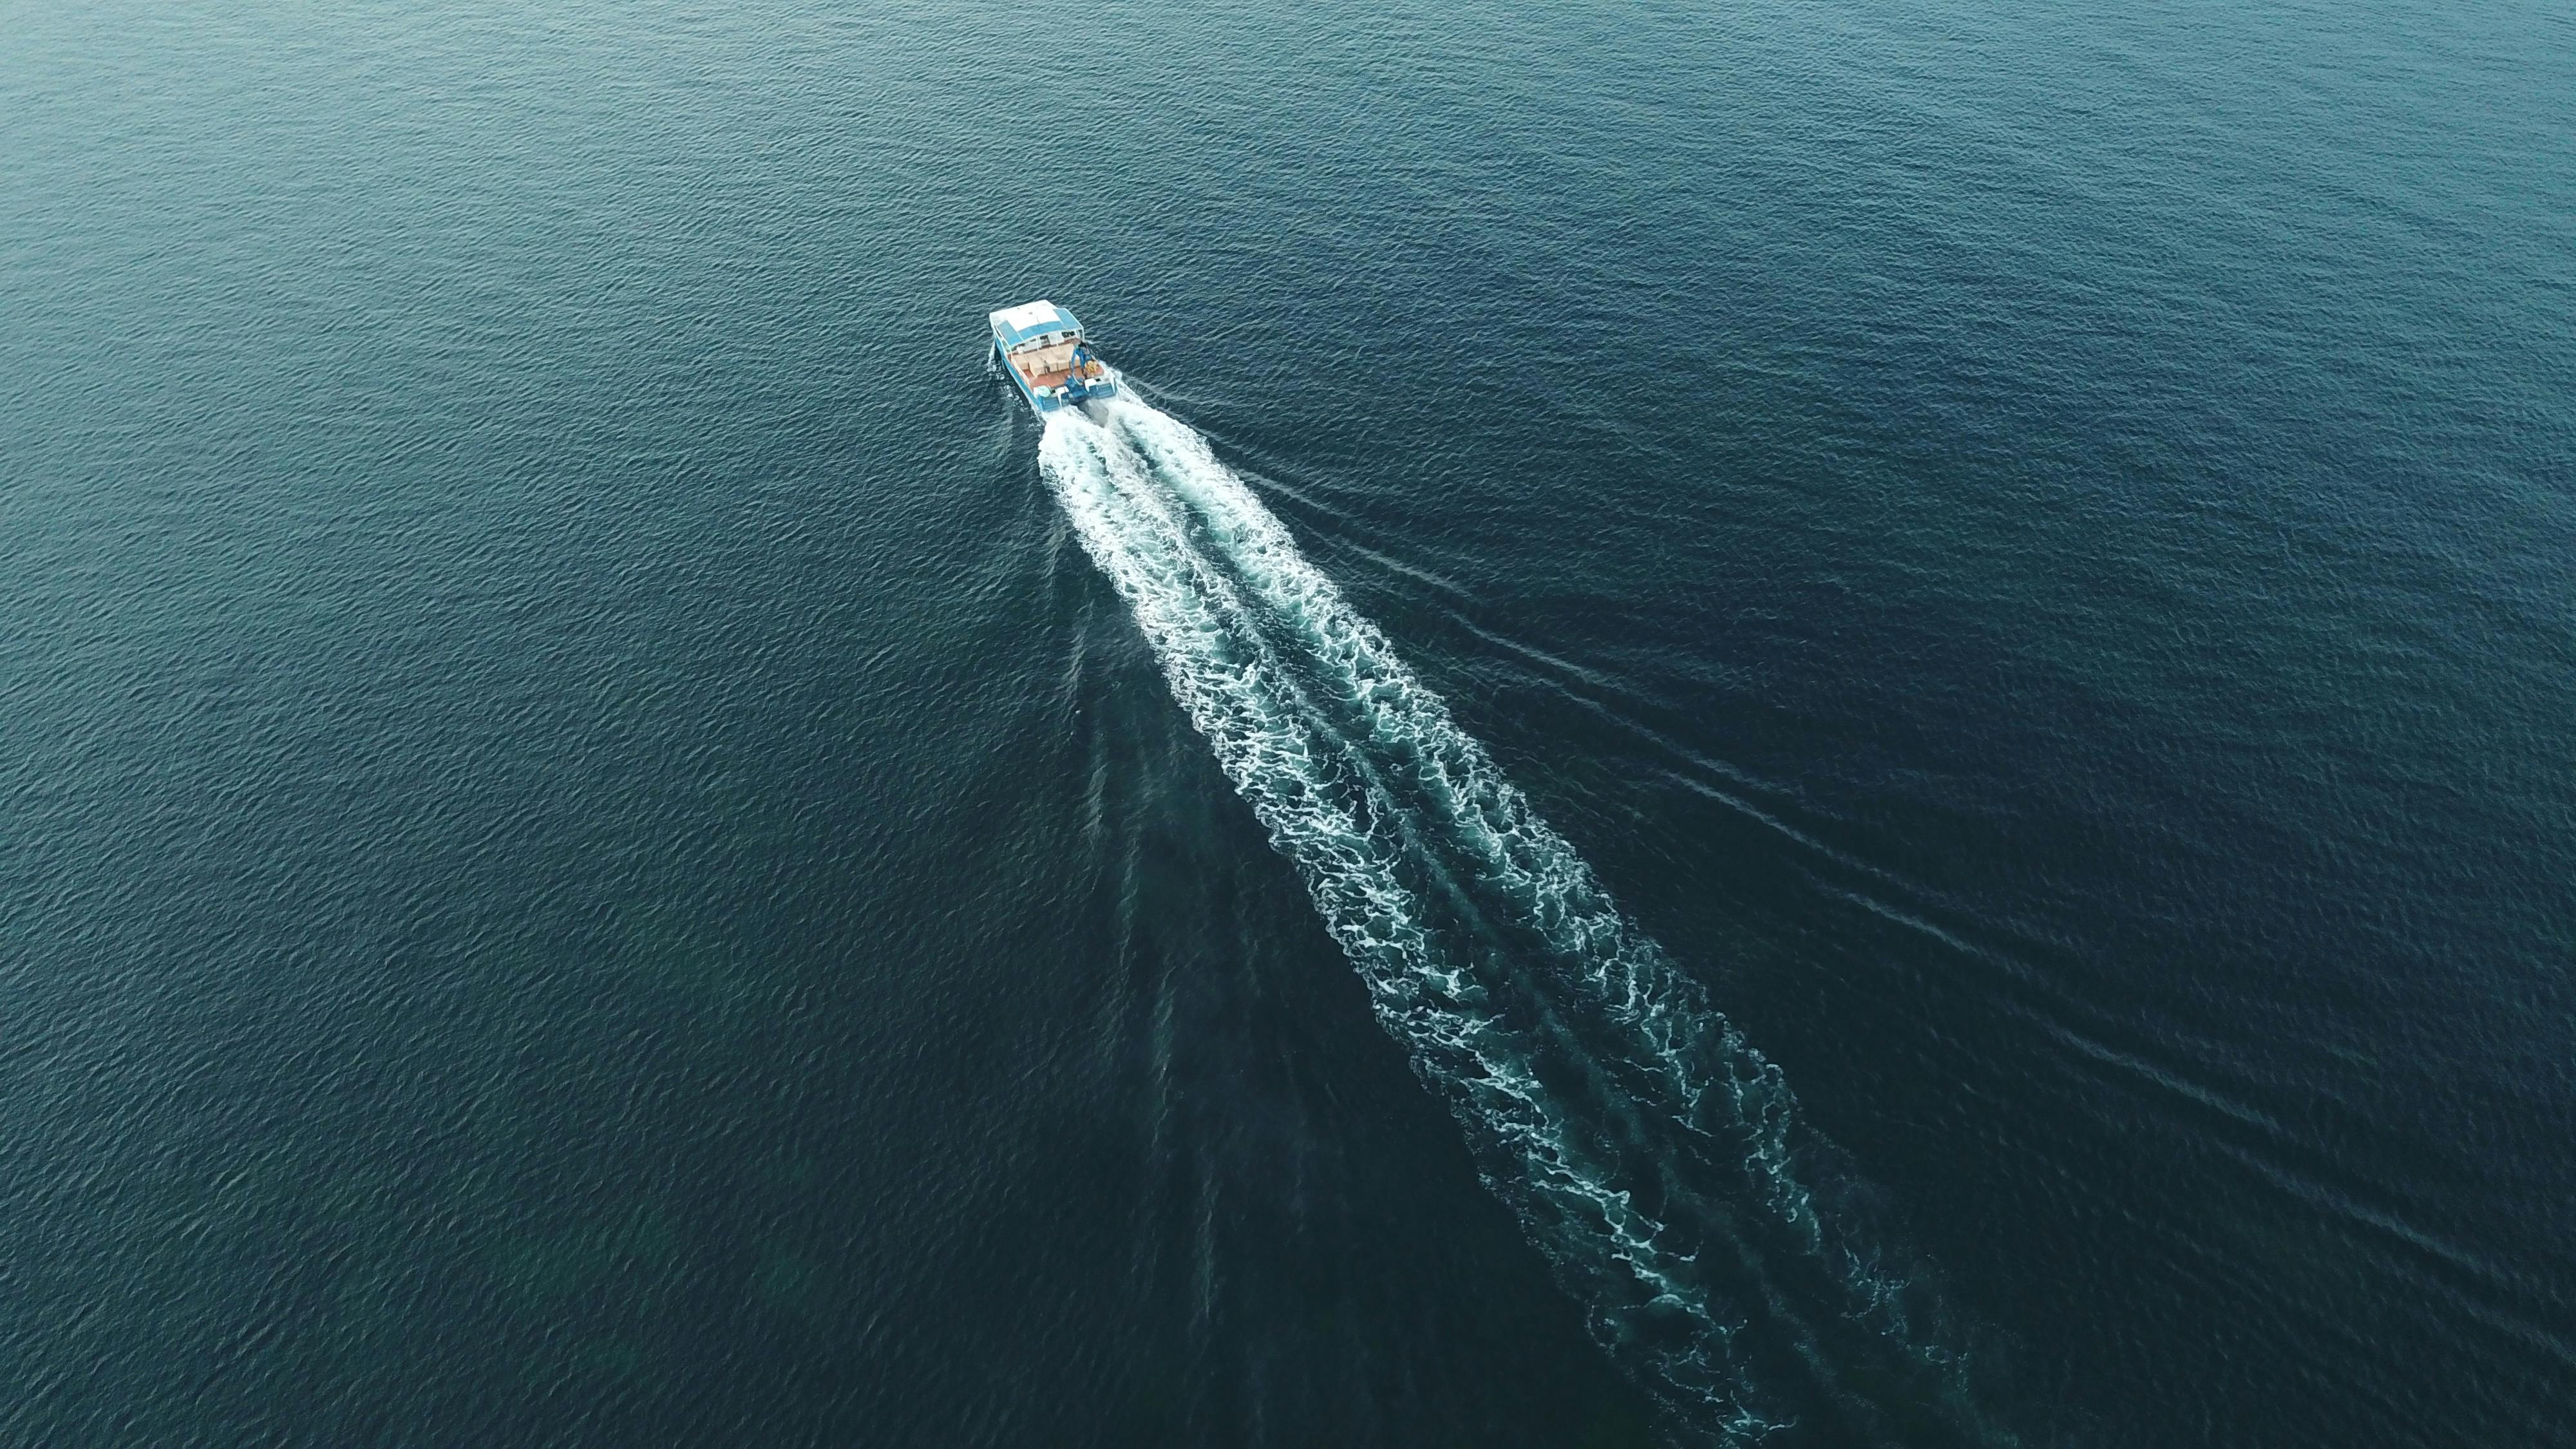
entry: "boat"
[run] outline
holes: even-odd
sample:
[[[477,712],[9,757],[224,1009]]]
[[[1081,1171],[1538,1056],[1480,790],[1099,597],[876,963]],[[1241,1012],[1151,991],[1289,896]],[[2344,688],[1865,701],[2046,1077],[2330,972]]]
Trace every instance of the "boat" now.
[[[1093,353],[1076,317],[1050,300],[1039,300],[991,312],[992,354],[1040,417],[1116,396],[1120,388],[1116,373]]]

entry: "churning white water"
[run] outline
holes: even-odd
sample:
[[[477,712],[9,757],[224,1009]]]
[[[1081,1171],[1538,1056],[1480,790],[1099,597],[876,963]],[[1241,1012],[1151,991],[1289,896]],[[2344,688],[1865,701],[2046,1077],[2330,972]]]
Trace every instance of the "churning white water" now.
[[[1175,695],[1277,847],[1295,864],[1327,926],[1365,980],[1377,1014],[1465,1127],[1489,1185],[1509,1203],[1585,1309],[1594,1335],[1684,1419],[1730,1438],[1759,1437],[1831,1385],[1855,1335],[1939,1379],[1942,1354],[1909,1341],[1907,1276],[1879,1266],[1824,1220],[1803,1177],[1792,1098],[1780,1076],[1616,907],[1587,866],[1293,540],[1252,491],[1187,425],[1133,397],[1047,422],[1040,463],[1086,549],[1131,606]]]

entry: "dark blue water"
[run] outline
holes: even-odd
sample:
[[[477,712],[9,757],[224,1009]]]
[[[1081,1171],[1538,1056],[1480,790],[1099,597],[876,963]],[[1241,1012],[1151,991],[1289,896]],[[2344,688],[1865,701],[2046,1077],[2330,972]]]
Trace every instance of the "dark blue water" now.
[[[145,6],[113,1],[0,11],[0,1401],[8,1444],[1784,1445],[2489,1446],[2561,1443],[2576,1384],[2576,20],[2545,4],[1081,7]],[[1138,402],[1046,435],[981,362],[984,311],[1045,295],[1084,314]]]

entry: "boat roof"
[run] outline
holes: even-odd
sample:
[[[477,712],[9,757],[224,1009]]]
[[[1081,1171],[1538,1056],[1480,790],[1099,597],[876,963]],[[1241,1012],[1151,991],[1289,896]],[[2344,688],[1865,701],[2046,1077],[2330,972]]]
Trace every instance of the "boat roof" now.
[[[1072,314],[1050,301],[1040,300],[992,312],[990,319],[996,337],[1006,349],[1035,338],[1055,334],[1080,333],[1081,327]]]

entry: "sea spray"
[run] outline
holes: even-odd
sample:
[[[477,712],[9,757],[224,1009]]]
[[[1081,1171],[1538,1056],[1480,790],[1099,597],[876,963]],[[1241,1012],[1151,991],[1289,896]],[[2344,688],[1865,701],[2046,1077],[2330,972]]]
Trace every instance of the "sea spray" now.
[[[1131,398],[1047,421],[1040,463],[1085,548],[1130,606],[1178,700],[1278,849],[1298,868],[1325,924],[1366,982],[1376,1013],[1465,1127],[1487,1182],[1512,1208],[1584,1308],[1594,1336],[1672,1410],[1679,1426],[1742,1442],[1819,1415],[1867,1439],[1931,1429],[1934,1440],[1980,1441],[1953,1356],[1931,1342],[1906,1311],[1923,1287],[1822,1217],[1801,1170],[1803,1140],[1785,1081],[1615,906],[1589,868],[1497,767],[1197,432]]]

